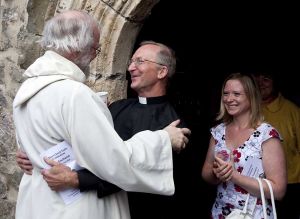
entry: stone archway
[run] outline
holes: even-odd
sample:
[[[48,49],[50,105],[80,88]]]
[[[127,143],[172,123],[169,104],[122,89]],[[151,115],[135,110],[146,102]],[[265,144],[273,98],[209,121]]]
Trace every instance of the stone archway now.
[[[91,75],[87,83],[94,91],[105,90],[109,91],[109,97],[111,102],[126,97],[127,86],[126,75],[127,62],[132,52],[136,38],[143,24],[145,18],[148,17],[153,6],[159,2],[159,0],[117,0],[113,1],[105,0],[29,0],[25,1],[13,0],[8,1],[1,1],[0,8],[1,21],[0,28],[0,137],[0,218],[14,218],[14,214],[19,182],[22,174],[15,162],[15,158],[16,144],[14,134],[12,115],[12,102],[16,92],[23,80],[21,75],[24,71],[42,52],[38,45],[34,42],[41,36],[43,27],[45,22],[56,13],[70,9],[84,10],[91,14],[98,20],[102,27],[101,38],[100,43],[102,48],[102,52],[91,64]]]

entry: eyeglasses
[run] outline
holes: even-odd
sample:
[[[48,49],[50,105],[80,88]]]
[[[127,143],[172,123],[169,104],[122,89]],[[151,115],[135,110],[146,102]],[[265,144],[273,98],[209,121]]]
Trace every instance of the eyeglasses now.
[[[154,63],[162,66],[165,66],[165,64],[160,63],[153,61],[141,58],[142,57],[137,57],[139,58],[131,59],[128,61],[128,67],[133,63],[136,65],[134,66],[139,66],[145,63],[146,62]]]

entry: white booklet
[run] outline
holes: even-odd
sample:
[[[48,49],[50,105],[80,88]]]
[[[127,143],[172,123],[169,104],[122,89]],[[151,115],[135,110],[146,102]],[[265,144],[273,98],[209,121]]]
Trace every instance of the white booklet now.
[[[45,169],[50,169],[51,167],[44,161],[44,157],[48,157],[49,159],[54,160],[65,165],[69,167],[73,170],[77,170],[82,169],[76,162],[72,149],[72,147],[66,142],[64,141],[60,143],[41,153],[40,156],[42,160]],[[81,194],[79,189],[72,188],[64,190],[60,191],[59,190],[59,194],[63,200],[66,205],[70,204],[80,198],[82,194]]]
[[[262,164],[262,160],[258,158],[254,157],[248,157],[243,169],[243,173],[244,175],[256,178],[262,176],[264,172],[263,169]]]

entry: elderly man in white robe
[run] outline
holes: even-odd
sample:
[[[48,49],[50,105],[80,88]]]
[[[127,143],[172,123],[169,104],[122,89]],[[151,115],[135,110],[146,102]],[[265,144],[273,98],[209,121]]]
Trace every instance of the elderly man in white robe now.
[[[186,128],[177,128],[178,121],[173,122],[163,130],[153,132],[145,131],[138,133],[125,142],[115,132],[110,112],[104,102],[89,88],[83,84],[86,78],[85,71],[91,60],[95,58],[99,48],[100,30],[95,20],[86,13],[77,11],[67,11],[52,18],[46,23],[40,43],[47,50],[45,54],[39,58],[25,71],[24,76],[27,78],[20,88],[14,100],[13,111],[18,146],[25,151],[33,165],[32,176],[24,174],[20,184],[16,209],[16,219],[55,219],[59,218],[68,219],[85,218],[94,219],[125,219],[130,218],[126,193],[122,191],[102,199],[98,199],[96,192],[86,192],[77,200],[67,206],[57,192],[52,191],[42,177],[41,172],[44,167],[41,154],[61,142],[66,141],[71,145],[77,163],[82,167],[88,169],[99,177],[113,183],[126,191],[136,191],[167,195],[172,195],[174,191],[172,156],[172,149],[181,150],[188,141],[186,135],[190,134],[190,130]]]

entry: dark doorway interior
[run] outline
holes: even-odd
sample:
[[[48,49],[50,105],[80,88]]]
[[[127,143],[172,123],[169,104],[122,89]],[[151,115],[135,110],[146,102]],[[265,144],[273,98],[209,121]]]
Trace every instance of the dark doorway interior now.
[[[153,9],[151,14],[147,19],[136,41],[137,46],[142,40],[153,40],[171,46],[177,53],[177,72],[171,82],[169,93],[177,109],[182,115],[192,130],[192,146],[186,151],[192,158],[185,161],[190,164],[183,167],[192,174],[190,185],[186,195],[181,198],[187,198],[183,209],[185,217],[179,214],[177,218],[191,218],[187,216],[194,215],[192,218],[207,218],[215,196],[214,187],[207,185],[201,178],[201,169],[206,153],[209,140],[209,129],[213,124],[218,109],[221,84],[227,74],[234,72],[247,72],[263,70],[276,71],[282,75],[282,91],[285,96],[300,104],[300,91],[297,87],[297,75],[300,69],[298,65],[299,37],[296,23],[299,19],[292,6],[286,7],[282,5],[263,5],[249,6],[220,4],[216,5],[205,5],[197,2],[197,8],[192,1],[185,5],[182,1],[166,0],[161,0]],[[133,96],[130,91],[127,96]]]
[[[141,40],[153,40],[164,43],[172,47],[176,51],[178,59],[177,71],[185,74],[184,78],[189,78],[197,84],[197,90],[206,84],[220,87],[225,75],[232,72],[243,71],[268,70],[280,72],[282,76],[282,86],[284,94],[298,102],[300,92],[294,89],[297,84],[296,76],[300,69],[298,63],[298,55],[300,47],[299,39],[300,35],[297,29],[299,16],[296,12],[296,7],[292,5],[276,4],[238,5],[240,4],[231,5],[227,3],[221,4],[214,4],[200,3],[196,6],[190,2],[184,3],[180,1],[168,0],[161,0],[153,9],[151,15],[147,18],[141,31],[136,41],[137,45]],[[196,80],[196,76],[209,79]]]

